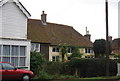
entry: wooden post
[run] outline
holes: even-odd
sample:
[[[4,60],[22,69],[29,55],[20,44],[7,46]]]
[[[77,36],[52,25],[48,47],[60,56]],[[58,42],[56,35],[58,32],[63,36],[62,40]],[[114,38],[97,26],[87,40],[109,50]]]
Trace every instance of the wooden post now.
[[[108,40],[108,0],[106,0],[105,3],[106,15],[106,60],[107,58],[106,63],[106,76],[109,76],[109,53]]]

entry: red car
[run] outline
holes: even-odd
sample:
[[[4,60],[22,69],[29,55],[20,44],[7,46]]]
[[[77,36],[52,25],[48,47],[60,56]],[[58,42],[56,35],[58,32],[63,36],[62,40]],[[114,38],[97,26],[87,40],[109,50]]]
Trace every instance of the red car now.
[[[4,80],[14,80],[12,79],[17,80],[19,80],[17,79],[24,81],[30,81],[28,80],[33,79],[34,75],[35,74],[31,71],[27,70],[19,69],[11,64],[6,62],[0,62],[0,81],[1,79]]]

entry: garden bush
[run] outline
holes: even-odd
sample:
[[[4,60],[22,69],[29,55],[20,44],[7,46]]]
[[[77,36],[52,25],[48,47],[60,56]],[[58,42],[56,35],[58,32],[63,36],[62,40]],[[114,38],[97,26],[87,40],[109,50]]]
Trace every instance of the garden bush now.
[[[105,76],[106,74],[106,59],[104,58],[96,58],[92,59],[94,58],[90,59],[91,58],[87,59],[84,59],[86,58],[82,59],[76,58],[72,59],[69,63],[69,67],[71,67],[71,69],[74,69],[74,73],[77,68],[77,74],[82,77],[92,77],[101,76]],[[113,60],[109,60],[109,72],[110,76],[115,76],[117,73],[117,65]]]
[[[47,62],[47,64],[45,68],[45,72],[46,72],[51,75],[57,75],[61,73],[62,69],[62,67],[63,67],[61,62]]]
[[[46,61],[41,53],[35,52],[31,52],[30,58],[31,56],[30,63],[30,70],[32,70],[33,71],[35,75],[39,75],[39,72],[43,70],[44,68],[45,61]]]

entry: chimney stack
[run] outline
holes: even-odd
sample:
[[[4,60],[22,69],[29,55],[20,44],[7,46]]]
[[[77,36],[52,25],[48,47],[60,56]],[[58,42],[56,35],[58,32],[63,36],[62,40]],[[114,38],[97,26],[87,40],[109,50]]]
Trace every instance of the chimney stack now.
[[[89,39],[90,41],[91,39],[91,34],[90,36],[88,29],[87,31],[87,26],[86,29],[86,34],[83,36]]]
[[[108,41],[111,42],[112,42],[112,36],[108,36]]]
[[[47,25],[46,21],[47,19],[46,20],[47,14],[43,13],[45,12],[43,10],[41,16],[41,21],[43,25]]]

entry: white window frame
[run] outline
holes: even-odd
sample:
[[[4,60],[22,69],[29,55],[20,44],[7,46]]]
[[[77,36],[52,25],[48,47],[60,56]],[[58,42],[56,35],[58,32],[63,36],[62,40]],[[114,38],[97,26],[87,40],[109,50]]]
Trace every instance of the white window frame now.
[[[59,53],[60,52],[60,48],[56,46],[52,47],[52,52],[56,52]],[[56,50],[53,50],[54,49]]]
[[[52,60],[53,62],[59,62],[60,60],[60,56],[56,56],[52,56]],[[57,57],[59,57],[59,59],[57,61]],[[53,57],[55,58],[54,61],[53,60]]]
[[[71,54],[72,52],[72,48],[69,47],[68,49],[68,53]]]
[[[7,45],[10,46],[10,55],[6,56],[7,55],[3,55],[3,46],[4,46],[6,45],[1,45],[0,43],[1,49],[0,48],[1,52],[0,59],[1,57],[0,61],[3,61],[3,58],[10,58],[10,62],[8,63],[12,63],[12,58],[18,58],[17,67],[22,67],[26,66],[26,61],[27,63],[26,59],[27,55],[26,56],[27,52],[27,48],[26,50],[27,46],[17,45]],[[18,55],[12,55],[12,46],[18,46]],[[25,55],[23,56],[20,55],[20,47],[25,47]],[[25,62],[23,66],[20,66],[20,58],[25,58]]]
[[[40,44],[38,43],[31,43],[31,51],[40,52]]]

